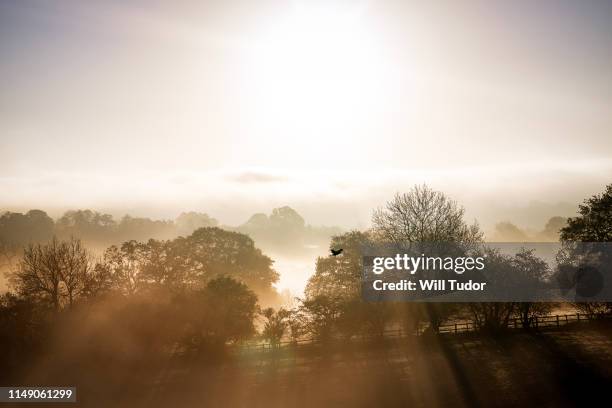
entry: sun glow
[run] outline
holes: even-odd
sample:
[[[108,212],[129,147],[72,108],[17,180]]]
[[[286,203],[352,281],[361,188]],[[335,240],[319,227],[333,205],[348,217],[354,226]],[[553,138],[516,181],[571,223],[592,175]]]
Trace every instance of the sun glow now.
[[[256,42],[249,66],[250,83],[254,88],[254,106],[252,110],[258,125],[269,135],[274,133],[296,136],[308,137],[311,142],[319,142],[333,138],[337,140],[353,136],[356,128],[367,126],[368,121],[373,121],[390,86],[389,65],[385,61],[384,48],[372,23],[364,12],[364,3],[340,3],[328,2],[318,5],[296,4],[291,12],[273,22]]]

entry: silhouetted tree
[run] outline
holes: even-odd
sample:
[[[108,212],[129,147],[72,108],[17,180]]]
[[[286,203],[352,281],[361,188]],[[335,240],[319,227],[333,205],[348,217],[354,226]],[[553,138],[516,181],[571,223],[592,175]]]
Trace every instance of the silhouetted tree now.
[[[303,312],[299,307],[290,311],[290,314],[287,320],[288,328],[288,333],[291,340],[293,344],[297,344],[298,341],[307,333],[306,326],[306,322],[307,320]]]
[[[189,306],[185,311],[190,329],[189,331],[188,340],[191,345],[200,348],[209,345],[217,347],[247,339],[255,333],[254,320],[257,309],[257,297],[245,284],[226,276],[216,278],[208,282],[205,288],[192,294]]]
[[[273,348],[277,348],[279,345],[289,325],[289,319],[291,315],[291,312],[285,309],[281,308],[277,311],[272,308],[266,308],[261,313],[265,320],[263,329],[261,335],[265,340],[269,341]]]
[[[592,196],[579,205],[579,216],[573,217],[567,219],[567,226],[560,229],[560,237],[562,241],[597,242],[612,242],[612,185],[610,183],[602,194]]]
[[[137,291],[154,287],[163,287],[176,292],[201,289],[211,280],[221,276],[229,276],[245,283],[260,295],[271,295],[275,293],[272,284],[278,280],[278,274],[272,267],[272,260],[255,247],[253,240],[246,235],[213,227],[197,229],[192,235],[165,241],[150,240],[145,243],[130,241],[123,243],[120,247],[112,246],[106,251],[104,258],[106,266],[110,272],[116,286],[123,294],[131,294]]]
[[[612,243],[612,184],[608,184],[603,193],[594,195],[579,205],[579,216],[568,218],[567,225],[560,230],[560,238],[563,245],[557,256],[559,266],[556,278],[578,288],[580,285],[580,273],[590,268],[594,268],[604,272],[609,276],[612,263],[612,252],[609,247],[604,246],[610,244],[587,244],[591,243]],[[612,313],[612,302],[591,302],[587,303],[579,302],[574,306],[592,316],[600,316],[607,313]]]
[[[398,194],[382,208],[375,211],[372,218],[373,229],[384,241],[394,243],[450,242],[463,243],[481,242],[483,236],[477,224],[468,225],[464,220],[465,210],[452,200],[442,193],[423,185],[413,187],[409,193]]]
[[[459,250],[467,249],[477,243],[482,241],[483,235],[477,223],[469,225],[464,221],[465,209],[442,193],[423,185],[413,187],[409,193],[395,195],[394,199],[388,202],[385,207],[375,211],[372,218],[373,228],[374,233],[382,242],[396,245],[401,249],[411,244],[422,245],[420,244],[442,243],[451,244]],[[443,304],[425,303],[423,307],[427,310],[430,326],[433,331],[437,331],[439,325],[455,311],[456,307],[450,303]],[[414,309],[415,305],[408,305],[409,309]]]
[[[377,303],[366,303],[361,297],[361,290],[363,270],[363,259],[362,248],[366,245],[372,245],[374,241],[369,232],[352,231],[332,237],[329,248],[343,248],[342,255],[321,257],[317,259],[315,272],[309,279],[305,290],[306,300],[323,299],[335,299],[326,306],[329,307],[339,307],[335,314],[339,320],[334,323],[339,333],[347,338],[357,334],[379,334],[383,331],[391,316],[391,306],[383,302]]]
[[[10,271],[15,264],[19,254],[20,250],[20,245],[11,243],[4,242],[0,242],[0,271],[5,270]]]
[[[312,338],[322,342],[329,342],[337,331],[337,322],[342,313],[343,309],[344,300],[339,298],[331,297],[324,295],[320,295],[304,300],[302,304],[301,309],[305,318],[304,323],[304,331],[309,334]]]
[[[523,248],[513,257],[512,262],[514,272],[523,282],[524,287],[528,287],[532,290],[538,290],[546,279],[550,277],[551,272],[546,261],[536,256],[533,249],[529,250]],[[519,318],[523,328],[529,328],[538,316],[546,315],[553,309],[553,304],[549,302],[520,302],[515,305],[515,313]]]
[[[481,330],[496,333],[506,329],[510,319],[516,311],[516,304],[513,302],[474,302],[467,305],[472,315],[475,326]],[[509,286],[515,277],[515,271],[512,256],[501,254],[498,250],[492,249],[486,249],[485,252],[487,260],[488,284],[492,286],[503,284]]]
[[[104,287],[97,280],[102,277],[88,252],[82,245],[80,240],[74,239],[67,241],[61,241],[54,237],[48,244],[30,244],[24,249],[18,270],[11,274],[10,281],[18,293],[23,296],[40,300],[49,304],[57,311],[66,305],[71,306],[79,298],[85,295],[90,295],[98,288]]]
[[[145,260],[143,252],[143,244],[137,242],[132,240],[124,243],[119,247],[113,245],[106,250],[103,257],[104,265],[108,270],[114,287],[121,293],[125,295],[133,295],[141,288],[142,282],[141,274]]]
[[[319,257],[316,262],[316,267],[315,272],[309,279],[305,291],[307,298],[312,298],[322,295],[346,299],[352,299],[361,295],[361,282],[363,271],[363,264],[361,247],[373,241],[368,233],[357,231],[352,231],[344,234],[332,237],[330,244],[330,248],[343,248],[343,253],[339,256],[333,256]]]
[[[191,236],[184,238],[179,238],[173,241],[173,245],[178,245],[177,249],[181,264],[185,266],[195,278],[204,283],[219,276],[229,276],[245,283],[253,290],[262,294],[275,292],[272,286],[278,279],[278,274],[272,267],[272,260],[258,249],[251,238],[246,235],[214,227],[197,229]]]
[[[0,243],[11,246],[13,245],[22,246],[31,242],[46,242],[53,236],[54,222],[44,211],[38,210],[29,210],[26,214],[10,212],[6,212],[0,216]]]
[[[0,361],[0,378],[3,378],[3,374],[8,374],[15,370],[31,363],[30,359],[36,354],[34,353],[44,340],[43,333],[46,328],[46,321],[44,312],[40,310],[35,302],[12,293],[0,294],[0,348],[3,353],[3,357]]]
[[[612,314],[612,302],[579,302],[573,304],[576,309],[581,313],[585,315],[590,319],[599,319],[611,314]]]
[[[58,219],[56,223],[56,234],[62,238],[77,237],[88,242],[100,242],[105,244],[113,241],[113,235],[116,233],[117,223],[110,214],[103,214],[95,211],[87,210],[72,210],[66,212],[63,216]]]

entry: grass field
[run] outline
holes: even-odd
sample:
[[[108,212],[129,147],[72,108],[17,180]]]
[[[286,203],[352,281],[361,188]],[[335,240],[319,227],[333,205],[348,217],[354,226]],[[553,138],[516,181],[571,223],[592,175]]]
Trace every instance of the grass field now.
[[[442,406],[588,406],[607,399],[612,382],[612,326],[594,323],[538,333],[514,332],[500,338],[483,338],[477,334],[400,339],[376,344],[338,344],[328,347],[304,348],[282,354],[266,353],[241,357],[239,361],[211,366],[202,364],[192,357],[177,359],[166,373],[149,403],[162,406],[240,406],[259,407],[314,406],[415,406],[419,407]]]

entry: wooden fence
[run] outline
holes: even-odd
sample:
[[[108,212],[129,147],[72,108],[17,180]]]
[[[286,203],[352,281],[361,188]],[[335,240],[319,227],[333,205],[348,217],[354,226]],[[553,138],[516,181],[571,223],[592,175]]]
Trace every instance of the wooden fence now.
[[[585,322],[593,320],[586,315],[578,313],[574,314],[551,315],[543,316],[534,316],[529,327],[536,329],[551,327],[559,327],[566,324],[576,322]],[[446,324],[440,326],[438,332],[443,334],[446,333],[460,333],[474,331],[478,329],[477,325],[470,321],[458,322]],[[508,328],[513,329],[518,329],[523,328],[522,321],[518,318],[511,318],[508,322]]]
[[[594,320],[583,314],[578,313],[574,314],[567,314],[540,316],[534,316],[530,327],[536,330],[557,327],[572,323],[588,322]],[[255,342],[244,343],[239,346],[239,352],[255,352],[259,351],[263,352],[302,346],[319,344],[317,340],[311,338],[295,341],[282,341],[275,347],[269,343],[265,342],[253,343]],[[478,327],[474,322],[468,321],[459,321],[451,323],[440,325],[438,329],[438,333],[443,334],[455,334],[478,331]],[[382,334],[384,339],[404,338],[404,337],[421,335],[427,330],[427,326],[423,326],[414,331],[407,331],[401,328],[387,330]],[[508,329],[522,329],[523,327],[521,320],[517,318],[511,318],[508,323]],[[352,336],[349,341],[366,341],[375,339],[377,336]],[[610,315],[605,317],[609,319]]]

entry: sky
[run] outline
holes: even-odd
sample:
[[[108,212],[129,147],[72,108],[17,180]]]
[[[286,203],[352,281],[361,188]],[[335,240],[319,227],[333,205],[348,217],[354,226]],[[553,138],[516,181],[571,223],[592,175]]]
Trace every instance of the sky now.
[[[0,0],[0,209],[19,210],[42,207],[54,215],[73,207],[172,219],[183,210],[205,211],[228,225],[244,222],[252,213],[290,204],[311,223],[361,228],[368,226],[372,209],[414,184],[427,183],[464,204],[468,215],[486,225],[505,219],[529,226],[542,225],[550,215],[572,215],[581,199],[601,191],[612,175],[612,3],[604,1],[496,1],[434,2],[340,0],[316,1],[65,1]]]

